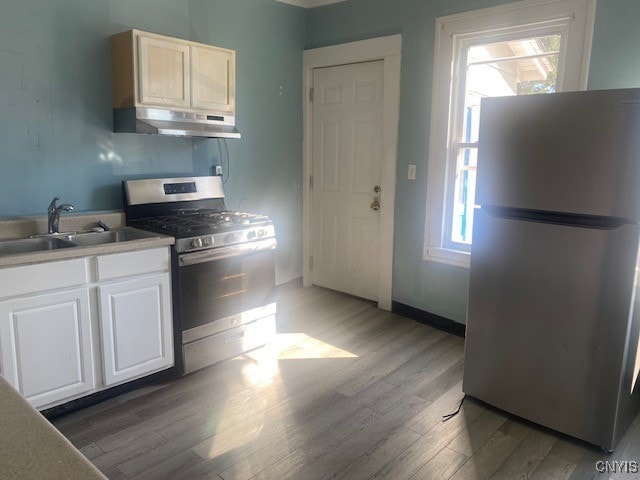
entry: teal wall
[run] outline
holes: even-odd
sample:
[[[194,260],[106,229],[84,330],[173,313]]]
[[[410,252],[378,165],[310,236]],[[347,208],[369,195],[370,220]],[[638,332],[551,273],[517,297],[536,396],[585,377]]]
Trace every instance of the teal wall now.
[[[423,247],[430,123],[435,29],[435,21],[437,17],[511,2],[503,0],[352,0],[314,9],[307,14],[306,49],[399,33],[403,36],[398,160],[398,177],[396,206],[393,300],[464,323],[466,315],[468,284],[468,269],[422,260]],[[588,88],[607,88],[640,86],[640,56],[637,51],[640,44],[640,6],[637,0],[598,0],[593,48]],[[417,181],[406,181],[407,164],[417,164]]]
[[[279,283],[301,276],[302,153],[301,74],[303,49],[399,33],[403,39],[394,279],[394,300],[464,323],[467,299],[468,270],[422,260],[435,21],[436,17],[506,3],[502,0],[358,0],[307,10],[267,0],[25,0],[3,3],[0,26],[0,218],[42,214],[52,196],[59,195],[82,212],[122,209],[120,183],[123,179],[167,175],[209,174],[212,165],[224,163],[224,145],[214,139],[189,139],[112,133],[109,36],[133,27],[237,50],[237,122],[244,138],[228,141],[232,173],[226,187],[228,207],[267,213],[275,220],[279,242],[277,273]],[[640,86],[640,28],[640,11],[637,0],[598,0],[589,83],[590,88]],[[417,181],[407,181],[405,173],[409,163],[417,165]]]
[[[640,87],[640,2],[636,0],[597,0],[596,19],[588,84],[589,89],[627,88]]]
[[[224,162],[224,146],[215,139],[191,139],[112,133],[112,106],[110,49],[109,36],[133,27],[237,50],[237,124],[244,138],[228,141],[232,174],[226,186],[229,207],[268,213],[276,224],[279,243],[277,273],[279,283],[301,276],[301,171],[301,75],[306,13],[303,9],[267,0],[22,0],[3,3],[0,33],[0,217],[42,215],[53,195],[59,195],[81,212],[122,209],[121,180],[130,178],[173,175],[209,174],[212,165]]]

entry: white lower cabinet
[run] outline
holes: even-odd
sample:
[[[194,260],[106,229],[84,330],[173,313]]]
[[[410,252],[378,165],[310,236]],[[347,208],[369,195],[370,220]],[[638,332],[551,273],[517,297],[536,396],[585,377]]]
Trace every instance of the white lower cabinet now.
[[[86,287],[62,292],[18,298],[0,302],[0,349],[3,375],[33,406],[38,407],[93,390],[95,386],[89,292]]]
[[[170,309],[170,282],[169,273],[131,280],[97,287],[100,310],[101,344],[102,349],[104,382],[108,386],[141,376],[149,372],[173,365],[172,319]]]
[[[174,364],[170,274],[170,256],[168,247],[95,256],[12,267],[0,268],[0,372],[35,408],[48,408],[121,383],[169,368]]]

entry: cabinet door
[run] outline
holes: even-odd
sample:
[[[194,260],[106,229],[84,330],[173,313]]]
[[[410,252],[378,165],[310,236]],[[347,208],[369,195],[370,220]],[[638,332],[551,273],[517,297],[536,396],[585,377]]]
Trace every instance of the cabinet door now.
[[[235,52],[230,50],[200,46],[191,46],[191,57],[192,107],[196,109],[207,110],[214,113],[233,114],[235,107]]]
[[[2,374],[34,407],[39,407],[70,397],[93,390],[94,386],[93,356],[91,337],[91,320],[88,289],[78,289],[52,294],[40,295],[0,302],[0,351]]]
[[[169,274],[165,273],[118,283],[99,286],[98,291],[100,307],[100,323],[105,385],[111,385],[169,367],[173,365],[173,338]]]
[[[190,108],[190,81],[189,58],[189,45],[176,41],[138,35],[138,73],[139,103],[150,106],[167,107],[177,107]]]

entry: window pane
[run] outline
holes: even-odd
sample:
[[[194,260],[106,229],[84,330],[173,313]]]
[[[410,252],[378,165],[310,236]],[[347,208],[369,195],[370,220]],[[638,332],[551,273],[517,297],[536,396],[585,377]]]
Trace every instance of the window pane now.
[[[457,164],[454,191],[453,218],[451,241],[471,245],[473,223],[473,210],[475,202],[476,169],[478,148],[460,148],[457,157]]]
[[[479,114],[480,100],[484,97],[517,95],[539,93],[552,93],[556,91],[557,72],[561,35],[531,38],[471,47],[468,52],[464,112],[461,142],[478,142]]]
[[[468,64],[490,59],[514,57],[520,57],[533,54],[555,52],[559,51],[560,47],[561,35],[555,34],[546,36],[539,36],[528,38],[523,38],[494,43],[488,43],[470,47],[467,59]]]
[[[467,63],[459,74],[466,79],[462,109],[458,111],[458,122],[452,140],[452,153],[455,157],[455,177],[450,207],[450,241],[459,244],[471,245],[476,176],[477,147],[480,115],[480,100],[485,97],[546,93],[556,92],[559,52],[561,41],[561,35],[548,36],[526,38],[470,47],[467,52]]]

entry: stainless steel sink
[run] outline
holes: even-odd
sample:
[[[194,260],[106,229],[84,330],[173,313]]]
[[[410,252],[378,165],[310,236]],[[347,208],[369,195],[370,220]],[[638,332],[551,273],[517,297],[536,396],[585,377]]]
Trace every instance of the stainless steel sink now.
[[[92,232],[72,233],[36,236],[27,238],[7,240],[0,241],[0,256],[46,251],[64,248],[77,247],[92,246],[136,240],[148,238],[153,238],[155,235],[145,232],[126,228],[124,229],[112,230],[101,232]]]
[[[0,241],[0,255],[6,255],[27,253],[73,247],[75,245],[67,240],[55,237],[40,237],[36,238],[30,238]]]
[[[98,245],[136,240],[150,237],[149,235],[130,230],[109,230],[111,231],[99,232],[91,232],[66,235],[64,238],[70,242],[78,246],[87,246]]]

